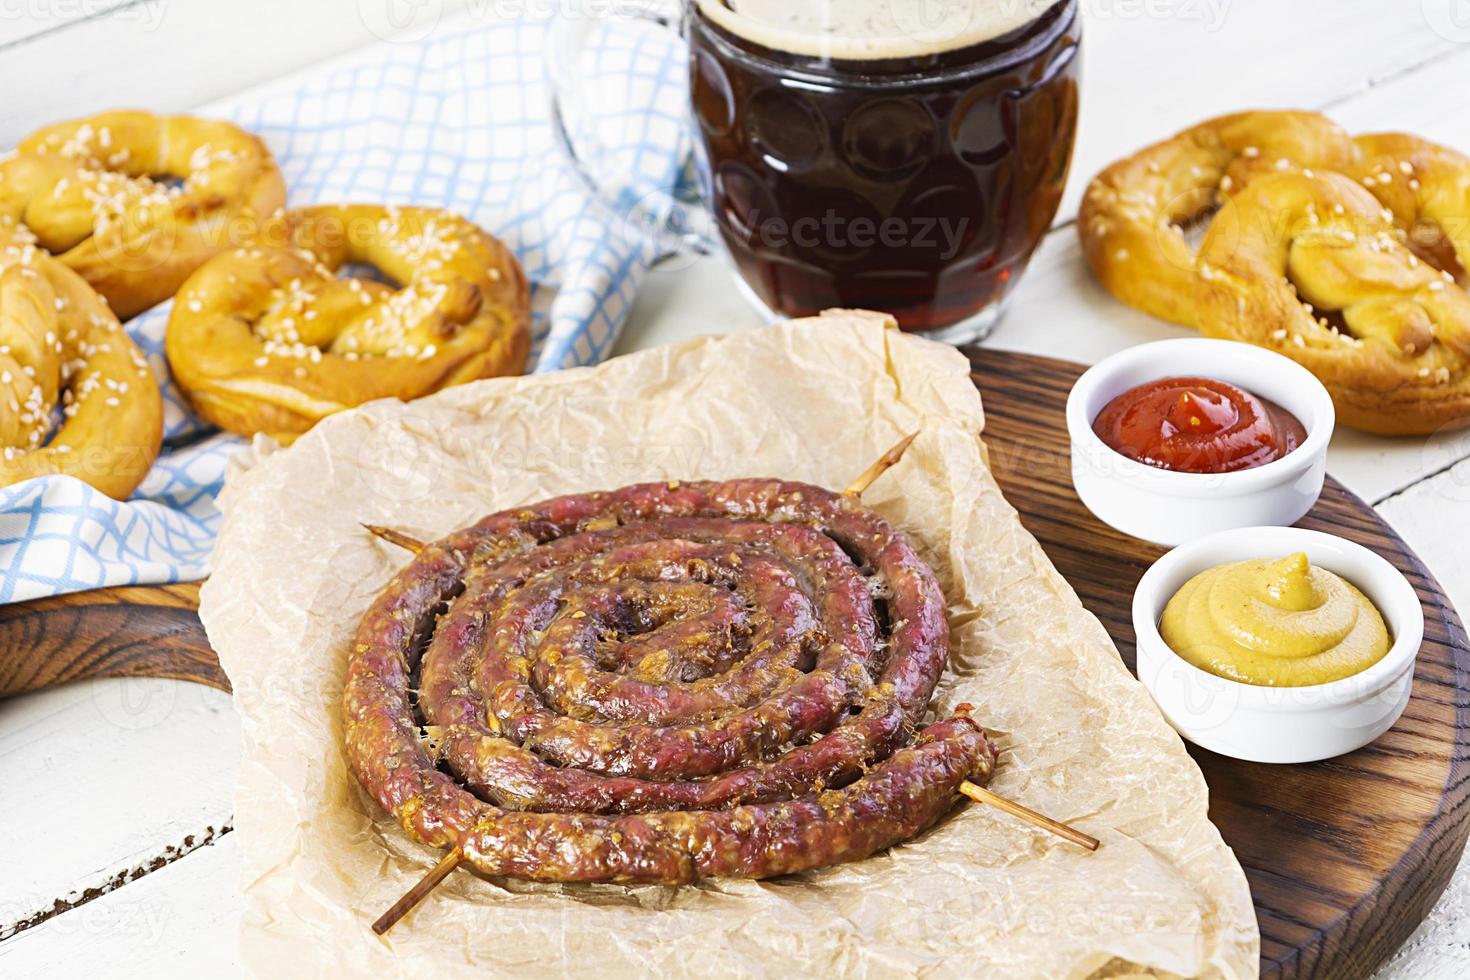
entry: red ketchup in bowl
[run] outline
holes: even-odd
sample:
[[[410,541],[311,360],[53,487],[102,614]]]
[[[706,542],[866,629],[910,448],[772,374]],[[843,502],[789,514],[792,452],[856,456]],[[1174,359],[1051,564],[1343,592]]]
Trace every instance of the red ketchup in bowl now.
[[[1092,424],[1093,431],[1110,448],[1139,463],[1179,472],[1216,474],[1255,468],[1284,457],[1304,443],[1307,433],[1300,421],[1280,406],[1228,383],[1202,377],[1171,377],[1143,384],[1122,393],[1107,404]]]

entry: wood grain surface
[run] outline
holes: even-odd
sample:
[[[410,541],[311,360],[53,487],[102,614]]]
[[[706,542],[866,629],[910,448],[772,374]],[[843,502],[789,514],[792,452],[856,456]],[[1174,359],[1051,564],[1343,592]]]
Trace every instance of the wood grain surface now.
[[[1380,553],[1408,576],[1425,604],[1426,628],[1410,704],[1398,724],[1366,749],[1326,762],[1286,767],[1243,763],[1190,747],[1211,788],[1211,817],[1240,860],[1249,880],[1262,932],[1263,977],[1366,977],[1406,939],[1442,893],[1470,831],[1470,642],[1443,592],[1421,563],[1370,507],[1329,478],[1321,502],[1300,524],[1349,537]],[[1083,367],[1068,362],[974,348],[968,352],[986,405],[986,440],[992,469],[1026,526],[1111,635],[1131,669],[1135,658],[1130,602],[1134,586],[1162,550],[1113,531],[1092,518],[1073,492],[1063,411],[1066,394]],[[0,696],[96,676],[162,676],[192,680],[229,690],[197,620],[197,585],[102,590],[0,608]]]
[[[187,583],[173,586],[112,588],[0,606],[0,697],[97,677],[163,677],[193,681],[229,692],[229,683],[205,638],[197,613],[199,584]]]

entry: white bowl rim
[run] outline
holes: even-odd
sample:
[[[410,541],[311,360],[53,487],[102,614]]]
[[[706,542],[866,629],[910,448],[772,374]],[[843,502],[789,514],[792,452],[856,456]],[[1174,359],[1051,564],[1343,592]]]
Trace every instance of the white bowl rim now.
[[[1309,370],[1282,354],[1244,342],[1210,338],[1175,338],[1137,345],[1106,357],[1083,373],[1071,389],[1066,406],[1066,419],[1072,445],[1094,453],[1104,451],[1122,479],[1157,481],[1160,489],[1191,497],[1220,493],[1239,494],[1290,481],[1311,468],[1325,453],[1335,427],[1335,409],[1327,389]],[[1225,473],[1195,473],[1170,470],[1138,462],[1107,445],[1092,429],[1093,418],[1084,417],[1083,400],[1115,374],[1175,356],[1199,363],[1199,367],[1162,368],[1156,379],[1184,376],[1213,377],[1208,365],[1210,354],[1229,350],[1233,356],[1256,359],[1258,363],[1291,373],[1313,405],[1313,419],[1299,419],[1307,431],[1307,438],[1295,451],[1262,466]],[[1266,392],[1251,391],[1258,396],[1278,401]]]
[[[1264,526],[1218,532],[1176,547],[1157,560],[1142,576],[1133,594],[1132,616],[1138,650],[1147,641],[1168,653],[1188,678],[1205,684],[1230,686],[1238,691],[1243,706],[1264,710],[1301,710],[1302,704],[1286,704],[1282,691],[1325,708],[1365,701],[1382,692],[1407,670],[1412,670],[1423,641],[1424,619],[1422,603],[1410,581],[1386,559],[1354,541],[1328,533],[1305,528]],[[1315,565],[1313,545],[1329,546],[1347,552],[1353,559],[1387,573],[1393,601],[1409,612],[1408,620],[1394,631],[1394,641],[1387,653],[1376,663],[1354,675],[1321,684],[1296,686],[1271,686],[1251,684],[1213,674],[1185,661],[1163,640],[1157,622],[1171,596],[1163,596],[1159,582],[1180,565],[1189,564],[1246,533],[1279,539],[1283,542],[1282,555],[1305,550]],[[1235,559],[1221,557],[1207,560],[1206,568]],[[1380,613],[1392,628],[1389,610],[1380,607]],[[1366,592],[1350,575],[1342,576]]]

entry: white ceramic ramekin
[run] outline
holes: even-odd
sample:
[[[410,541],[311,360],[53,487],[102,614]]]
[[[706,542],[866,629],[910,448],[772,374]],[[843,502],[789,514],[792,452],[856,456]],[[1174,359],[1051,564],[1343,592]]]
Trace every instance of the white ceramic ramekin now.
[[[1225,529],[1268,525],[1289,526],[1305,514],[1319,498],[1325,474],[1326,451],[1334,428],[1335,412],[1326,388],[1308,371],[1286,357],[1265,349],[1232,341],[1193,338],[1155,342],[1134,347],[1101,361],[1081,376],[1070,393],[1066,407],[1075,491],[1098,519],[1129,535],[1164,545],[1174,545]],[[1300,421],[1308,433],[1305,442],[1287,456],[1258,468],[1223,474],[1200,474],[1169,471],[1137,462],[1109,448],[1092,430],[1093,421],[1113,398],[1140,384],[1176,376],[1200,376],[1227,382],[1280,405]]]
[[[1227,531],[1188,543],[1166,554],[1146,572],[1135,591],[1132,614],[1136,634],[1138,675],[1171,725],[1189,741],[1220,754],[1255,762],[1298,763],[1331,758],[1367,745],[1394,724],[1403,711],[1410,695],[1415,660],[1423,639],[1424,615],[1417,594],[1403,575],[1381,557],[1355,543],[1320,532],[1296,528],[1260,527]],[[1390,651],[1377,663],[1357,675],[1324,684],[1301,687],[1263,687],[1222,678],[1195,667],[1173,653],[1160,635],[1158,623],[1170,598],[1194,575],[1219,564],[1240,560],[1281,557],[1305,551],[1312,564],[1338,574],[1363,592],[1383,614],[1393,642]]]

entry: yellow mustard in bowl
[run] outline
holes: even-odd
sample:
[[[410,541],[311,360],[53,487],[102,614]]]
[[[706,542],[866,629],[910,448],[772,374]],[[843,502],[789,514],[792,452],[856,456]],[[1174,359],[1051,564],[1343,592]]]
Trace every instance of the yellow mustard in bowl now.
[[[1358,674],[1383,658],[1392,646],[1382,614],[1362,592],[1336,574],[1312,565],[1304,552],[1279,559],[1256,559],[1222,564],[1195,575],[1169,600],[1160,623],[1161,637],[1176,654],[1193,665],[1221,677],[1261,686],[1296,687],[1326,683]]]

